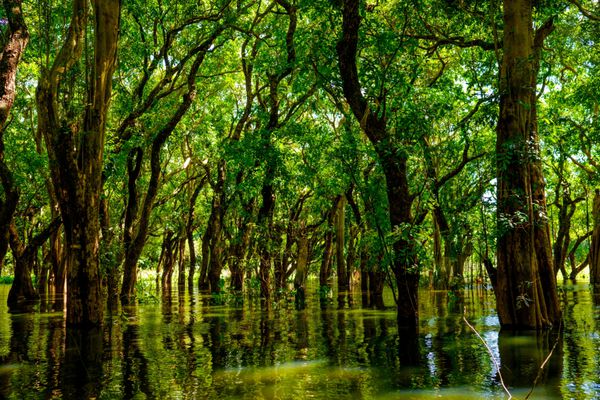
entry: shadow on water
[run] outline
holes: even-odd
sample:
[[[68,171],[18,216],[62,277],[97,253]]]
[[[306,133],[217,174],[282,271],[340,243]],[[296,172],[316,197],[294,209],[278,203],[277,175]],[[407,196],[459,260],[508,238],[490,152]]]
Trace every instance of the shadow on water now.
[[[306,298],[305,308],[298,311],[293,298],[272,304],[268,309],[249,299],[230,305],[218,305],[212,297],[186,293],[184,288],[175,287],[164,294],[161,304],[144,304],[124,308],[122,315],[109,317],[102,331],[65,330],[62,310],[57,312],[55,299],[49,297],[31,313],[9,314],[0,309],[0,398],[15,399],[63,398],[68,399],[233,399],[246,398],[269,399],[351,399],[506,398],[499,381],[501,376],[513,395],[523,399],[536,382],[531,399],[595,399],[600,391],[600,338],[598,334],[600,311],[598,300],[584,286],[568,287],[562,294],[565,315],[563,333],[543,332],[539,334],[499,332],[498,322],[493,310],[493,296],[483,292],[465,293],[459,300],[445,292],[423,292],[419,333],[397,329],[394,309],[378,310],[357,306],[339,309],[332,303],[324,304],[315,296]],[[463,320],[463,308],[466,317],[490,347],[492,356]],[[0,301],[5,301],[7,288],[0,286]],[[501,365],[499,374],[493,360]]]

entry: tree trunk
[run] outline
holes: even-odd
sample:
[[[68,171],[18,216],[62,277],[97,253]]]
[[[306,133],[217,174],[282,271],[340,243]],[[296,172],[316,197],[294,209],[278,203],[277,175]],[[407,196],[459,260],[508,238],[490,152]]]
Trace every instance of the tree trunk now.
[[[163,245],[164,250],[163,263],[163,268],[161,280],[162,288],[163,295],[170,296],[171,289],[172,283],[172,276],[176,259],[177,250],[178,244],[178,240],[173,237],[173,232],[169,232],[169,234],[165,237]]]
[[[306,286],[306,282],[308,274],[309,242],[306,231],[302,226],[298,239],[298,248],[297,265],[294,280],[294,289],[296,290],[296,294],[295,298],[296,308],[300,310],[305,308]]]
[[[116,61],[120,8],[120,0],[93,1],[95,24],[93,78],[91,82],[82,125],[63,119],[59,91],[65,75],[80,58],[84,45],[88,14],[88,4],[82,0],[74,0],[70,26],[63,45],[55,58],[51,69],[41,76],[37,91],[38,127],[46,142],[55,192],[58,201],[65,229],[67,276],[68,284],[67,325],[101,326],[103,319],[103,301],[99,263],[99,243],[100,239],[99,212],[103,151],[105,135],[105,124],[112,84],[112,76]]]
[[[433,222],[434,232],[434,261],[433,284],[433,288],[439,290],[447,290],[450,279],[450,274],[447,256],[449,252],[448,243],[442,239],[442,235],[440,231],[440,226],[435,217]]]
[[[210,260],[210,243],[212,234],[211,233],[213,222],[212,224],[212,219],[216,217],[216,211],[211,210],[211,214],[208,221],[207,225],[206,230],[202,238],[202,242],[201,249],[202,254],[200,271],[198,279],[198,286],[199,290],[203,291],[207,291],[209,289],[208,276],[208,272]]]
[[[193,290],[193,280],[197,261],[194,240],[193,236],[194,232],[194,224],[195,216],[194,214],[196,201],[204,184],[205,180],[202,180],[196,187],[191,195],[190,199],[187,222],[186,227],[186,235],[188,244],[190,263],[188,279],[188,289],[191,294]]]
[[[335,214],[335,208],[329,211],[328,224],[327,222],[326,231],[324,235],[324,240],[323,251],[319,273],[319,283],[321,289],[326,288],[331,289],[331,268],[333,253],[332,255],[333,239],[333,231],[334,227],[333,225]]]
[[[10,236],[9,231],[19,198],[19,193],[10,170],[4,159],[4,135],[8,118],[16,96],[16,77],[18,65],[29,41],[29,35],[22,12],[21,0],[7,0],[2,3],[8,24],[7,30],[3,34],[3,45],[0,61],[0,181],[4,194],[4,200],[0,199],[0,277],[5,257],[9,247]]]
[[[241,237],[238,237],[239,242],[233,246],[232,255],[230,260],[231,286],[232,290],[239,293],[243,291],[244,275],[244,267],[252,234],[252,229],[248,219],[243,220],[240,233]],[[252,205],[248,205],[247,210],[251,209]]]
[[[125,256],[123,266],[123,278],[120,297],[122,304],[131,304],[135,297],[135,290],[137,279],[137,260],[136,255],[141,254],[143,244],[135,240],[136,236],[134,222],[137,217],[139,205],[137,185],[137,180],[140,176],[143,158],[143,151],[140,147],[136,147],[129,152],[127,160],[127,200],[125,212],[123,232],[123,247]]]
[[[258,245],[258,251],[260,263],[259,266],[260,296],[268,303],[271,297],[271,289],[270,274],[272,261],[271,252],[271,247],[273,231],[273,217],[275,201],[272,183],[264,183],[262,190],[262,205],[259,211],[257,221],[263,234]],[[268,170],[266,180],[272,181],[274,172],[270,173]],[[272,168],[267,167],[269,171]]]
[[[119,282],[121,277],[120,270],[120,254],[116,254],[113,250],[114,233],[111,227],[109,205],[107,197],[102,197],[100,205],[100,221],[102,236],[102,241],[100,251],[104,269],[106,272],[105,279],[105,283],[107,294],[107,304],[109,312],[114,313],[118,311],[119,303]]]
[[[593,208],[592,212],[593,218],[593,232],[591,238],[591,244],[589,254],[590,282],[595,292],[600,291],[600,190],[596,189],[593,204]]]
[[[357,63],[358,35],[361,20],[359,10],[360,0],[344,0],[343,7],[342,39],[337,43],[337,51],[344,95],[353,113],[375,149],[386,178],[386,188],[389,210],[390,223],[392,230],[404,228],[413,224],[411,213],[413,197],[409,190],[407,168],[407,155],[396,144],[387,128],[387,117],[384,109],[369,104],[363,93],[359,79]],[[410,237],[398,239],[393,245],[395,257],[392,267],[398,289],[397,304],[397,321],[399,326],[407,326],[416,329],[418,321],[418,294],[419,272],[414,250],[414,240]]]
[[[179,239],[178,252],[179,250],[178,259],[178,288],[185,289],[185,258],[186,236],[184,235]]]
[[[277,158],[274,153],[272,138],[273,131],[280,127],[280,107],[279,86],[282,81],[291,74],[296,63],[296,52],[294,42],[294,38],[297,26],[297,18],[296,7],[285,0],[277,0],[277,3],[283,7],[288,17],[288,25],[286,35],[286,49],[287,57],[285,61],[285,67],[278,73],[267,73],[269,90],[268,105],[264,105],[263,109],[269,117],[265,127],[262,131],[261,136],[265,169],[265,174],[261,191],[262,204],[258,212],[257,223],[264,234],[258,246],[258,252],[260,261],[259,270],[259,275],[261,287],[260,292],[261,298],[269,303],[271,296],[271,284],[270,279],[272,259],[271,250],[273,239],[273,216],[276,202],[274,184],[276,173],[276,164]]]
[[[38,250],[49,237],[59,228],[61,222],[59,217],[50,223],[45,229],[35,236],[30,239],[29,243],[25,246],[20,239],[17,229],[14,223],[9,227],[10,239],[10,244],[14,259],[14,280],[9,293],[7,302],[9,309],[14,310],[18,308],[19,304],[25,303],[39,298],[39,295],[33,286],[31,278],[32,266]]]
[[[30,302],[38,298],[38,294],[33,286],[31,278],[31,267],[33,263],[34,252],[30,250],[26,252],[24,247],[19,239],[19,235],[14,224],[10,225],[10,236],[11,248],[14,260],[14,279],[8,295],[7,304],[10,310],[16,310],[19,304]]]
[[[363,308],[367,308],[371,306],[370,298],[369,283],[369,275],[367,265],[367,254],[365,249],[361,249],[360,256],[360,276],[361,298],[361,303]]]
[[[349,277],[347,272],[346,259],[344,254],[345,244],[345,213],[346,199],[344,196],[340,196],[337,203],[336,208],[336,254],[337,268],[338,290],[338,307],[343,308],[345,304],[345,299],[349,294]]]
[[[385,305],[383,299],[383,291],[385,280],[385,274],[378,269],[369,271],[369,285],[370,303],[370,307],[378,309],[384,309]],[[405,326],[404,324],[399,326]]]
[[[359,227],[356,225],[352,225],[349,230],[348,250],[346,258],[346,277],[348,289],[348,305],[351,306],[354,301],[352,294],[352,279],[353,273],[356,269],[357,249],[359,241],[358,234],[359,236]]]
[[[558,322],[560,315],[549,242],[549,232],[545,217],[544,183],[540,163],[535,161],[539,151],[537,143],[536,96],[537,65],[535,59],[539,57],[544,38],[552,31],[552,21],[541,26],[533,37],[532,2],[528,0],[504,0],[504,22],[503,59],[500,71],[500,112],[497,130],[497,140],[498,206],[497,215],[500,234],[497,244],[497,286],[495,291],[500,322],[503,328],[540,329],[549,327]]]
[[[208,272],[207,277],[210,291],[213,293],[220,293],[221,289],[220,279],[223,267],[223,243],[222,238],[223,222],[225,211],[225,206],[224,191],[226,175],[225,165],[225,161],[221,160],[217,168],[218,172],[217,182],[214,188],[214,193],[212,201],[212,206],[210,222],[211,226],[209,231],[211,235],[209,241],[209,255]]]

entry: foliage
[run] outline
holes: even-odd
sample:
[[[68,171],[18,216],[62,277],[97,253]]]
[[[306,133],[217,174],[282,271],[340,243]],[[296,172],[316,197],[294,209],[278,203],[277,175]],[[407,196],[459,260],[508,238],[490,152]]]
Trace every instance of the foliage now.
[[[499,152],[495,144],[499,105],[498,66],[501,49],[493,45],[503,32],[502,11],[497,3],[462,3],[432,0],[361,3],[361,27],[359,31],[358,72],[365,98],[385,121],[390,140],[388,149],[378,151],[364,134],[364,121],[356,120],[344,98],[336,48],[342,26],[340,1],[289,1],[123,2],[118,60],[107,124],[102,196],[109,208],[100,251],[104,275],[122,269],[127,229],[135,233],[151,174],[150,148],[159,131],[167,125],[184,95],[191,63],[201,41],[218,30],[197,74],[191,77],[196,97],[161,148],[157,194],[151,206],[148,234],[136,266],[141,270],[155,270],[161,259],[166,231],[182,244],[190,229],[198,268],[208,255],[207,266],[242,267],[246,291],[259,295],[260,244],[264,243],[272,262],[281,261],[292,280],[302,234],[310,243],[308,270],[315,274],[325,253],[324,237],[332,231],[327,218],[335,198],[347,196],[344,257],[349,257],[351,238],[357,254],[348,268],[391,272],[394,264],[406,259],[425,281],[441,272],[439,252],[452,263],[464,256],[472,266],[494,256],[497,238],[510,229],[518,229],[530,223],[528,214],[496,215],[496,171],[505,167],[518,143],[511,143],[509,151]],[[538,90],[540,151],[519,154],[523,160],[538,156],[543,162],[548,202],[547,220],[554,240],[558,237],[561,204],[579,198],[571,218],[566,248],[573,253],[571,264],[580,264],[589,253],[590,241],[575,242],[593,228],[591,210],[594,188],[600,184],[598,103],[599,77],[598,25],[582,17],[577,8],[557,2],[538,3],[534,16],[538,24],[552,16],[555,26],[542,53]],[[22,195],[13,221],[21,237],[30,239],[59,213],[50,185],[50,167],[45,144],[37,131],[36,89],[40,75],[51,63],[65,36],[70,9],[66,3],[42,1],[23,5],[32,38],[19,70],[13,116],[4,134],[6,159]],[[388,154],[406,157],[410,221],[392,225],[383,158]],[[89,93],[91,54],[88,50],[71,71],[64,93],[66,125],[79,120]],[[126,212],[132,192],[128,180],[128,158],[137,147],[144,150],[135,184],[137,209],[131,228],[125,227]],[[138,302],[156,302],[150,282],[141,279],[137,286]],[[274,207],[268,222],[258,220],[269,187]],[[228,302],[227,284],[221,279],[215,300]],[[220,264],[209,258],[213,247],[219,247]],[[290,31],[291,9],[297,14],[297,27]],[[454,276],[456,287],[471,270]],[[189,265],[189,247],[185,247],[183,265]],[[49,246],[37,257],[48,261]],[[220,223],[218,233],[211,232],[214,219]],[[435,234],[440,234],[440,247],[436,249]]]

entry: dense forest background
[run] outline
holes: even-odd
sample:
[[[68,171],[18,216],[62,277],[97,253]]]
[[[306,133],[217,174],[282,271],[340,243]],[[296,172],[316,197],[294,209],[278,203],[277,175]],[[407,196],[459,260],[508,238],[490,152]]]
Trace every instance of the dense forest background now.
[[[15,275],[8,306],[16,308],[50,290],[62,293],[67,288],[67,322],[74,325],[101,324],[106,299],[110,309],[142,299],[148,291],[139,277],[141,271],[156,271],[156,284],[168,292],[173,284],[212,292],[217,300],[246,291],[264,299],[267,305],[292,292],[301,308],[309,275],[319,276],[319,292],[326,299],[335,287],[339,306],[345,306],[351,281],[361,283],[363,305],[383,307],[383,285],[392,286],[400,325],[415,326],[418,285],[453,290],[490,281],[496,292],[500,322],[505,327],[543,328],[558,323],[557,279],[576,279],[582,272],[600,284],[600,228],[599,67],[600,9],[595,1],[398,1],[318,0],[118,1],[66,2],[5,0],[0,21],[3,49],[0,61],[0,181],[0,276]]]

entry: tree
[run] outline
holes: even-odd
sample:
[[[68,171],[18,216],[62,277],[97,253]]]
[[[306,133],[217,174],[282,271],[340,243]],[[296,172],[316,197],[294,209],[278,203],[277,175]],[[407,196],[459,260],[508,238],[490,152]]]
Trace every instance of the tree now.
[[[21,0],[3,1],[4,12],[7,17],[7,27],[2,36],[2,51],[0,61],[0,180],[4,193],[4,199],[0,199],[0,273],[8,249],[10,236],[9,229],[18,203],[19,193],[14,181],[13,175],[5,160],[5,150],[4,135],[6,131],[8,119],[17,94],[16,85],[17,68],[29,40],[29,33],[22,14]]]
[[[100,232],[99,225],[100,197],[102,185],[102,171],[106,122],[112,86],[112,76],[116,63],[118,34],[121,4],[119,0],[93,1],[94,31],[94,55],[87,94],[81,114],[73,118],[71,111],[64,108],[75,104],[64,104],[60,97],[62,86],[70,76],[84,49],[89,15],[88,3],[83,0],[73,0],[70,24],[63,43],[56,56],[51,68],[42,72],[37,89],[38,129],[45,138],[54,187],[64,225],[66,245],[67,281],[68,290],[67,325],[96,326],[103,324],[103,298],[101,286],[99,258]]]
[[[363,94],[358,72],[357,59],[359,32],[361,19],[359,11],[360,0],[344,0],[343,5],[342,37],[338,43],[337,49],[344,96],[351,110],[374,147],[386,179],[387,196],[391,229],[400,231],[400,238],[394,242],[395,257],[392,268],[398,289],[397,308],[398,325],[417,327],[419,270],[415,256],[415,244],[406,228],[414,223],[411,211],[413,201],[415,197],[410,191],[407,166],[408,153],[397,145],[388,126],[388,117],[386,113],[386,91],[383,86],[381,97],[376,104],[370,104]]]
[[[544,40],[553,30],[553,18],[549,19],[535,31],[533,27],[533,2],[528,0],[504,0],[504,30],[502,62],[500,68],[500,108],[497,129],[497,213],[499,232],[497,248],[497,280],[495,287],[498,313],[502,327],[513,328],[542,329],[558,323],[560,315],[550,244],[549,228],[547,223],[543,173],[539,156],[539,143],[537,113],[537,79]]]

